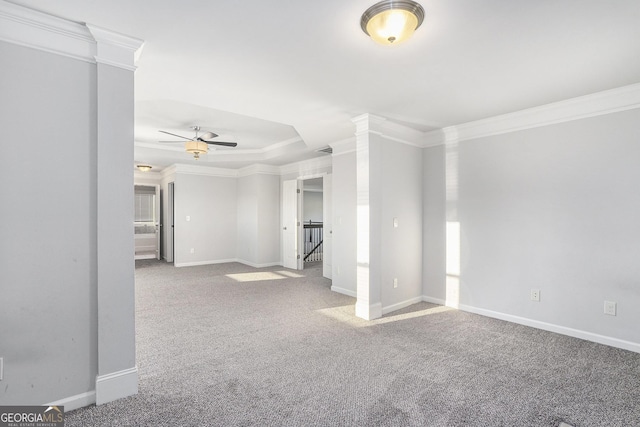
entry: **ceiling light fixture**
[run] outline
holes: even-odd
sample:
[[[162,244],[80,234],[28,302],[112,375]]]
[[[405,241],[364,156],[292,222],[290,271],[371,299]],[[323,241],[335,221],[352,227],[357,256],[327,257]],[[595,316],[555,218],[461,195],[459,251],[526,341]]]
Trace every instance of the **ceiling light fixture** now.
[[[363,31],[378,43],[385,45],[394,45],[402,42],[411,37],[414,32],[423,22],[425,12],[421,5],[411,0],[402,0],[398,1],[390,0],[384,0],[375,4],[365,11],[361,19],[361,27]]]
[[[152,166],[148,165],[140,164],[136,165],[136,166],[139,170],[143,172],[147,172],[152,169]]]
[[[188,153],[192,153],[197,161],[200,155],[201,154],[206,154],[208,151],[208,144],[201,141],[196,140],[194,141],[189,141],[185,143],[185,148]]]

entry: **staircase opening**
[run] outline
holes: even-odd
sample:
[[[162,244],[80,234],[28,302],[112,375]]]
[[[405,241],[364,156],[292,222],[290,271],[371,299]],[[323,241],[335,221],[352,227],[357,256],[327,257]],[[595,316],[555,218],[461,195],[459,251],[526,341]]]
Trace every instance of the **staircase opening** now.
[[[322,268],[323,258],[323,192],[323,177],[308,179],[303,181],[303,244],[302,250],[303,254],[303,268],[313,268],[317,267]]]

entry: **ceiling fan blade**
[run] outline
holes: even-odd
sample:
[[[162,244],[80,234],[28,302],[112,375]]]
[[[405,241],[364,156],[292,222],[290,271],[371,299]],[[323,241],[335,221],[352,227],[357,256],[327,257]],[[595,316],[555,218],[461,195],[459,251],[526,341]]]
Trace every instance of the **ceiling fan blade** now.
[[[192,138],[190,138],[179,135],[164,131],[160,130],[158,131],[162,133],[163,133],[177,137],[182,138],[188,140],[192,140]]]
[[[212,132],[207,132],[205,133],[198,138],[204,140],[212,139],[216,137],[218,137],[218,135]]]
[[[201,141],[211,145],[216,145],[230,147],[236,147],[237,145],[237,143],[233,142],[213,141]]]

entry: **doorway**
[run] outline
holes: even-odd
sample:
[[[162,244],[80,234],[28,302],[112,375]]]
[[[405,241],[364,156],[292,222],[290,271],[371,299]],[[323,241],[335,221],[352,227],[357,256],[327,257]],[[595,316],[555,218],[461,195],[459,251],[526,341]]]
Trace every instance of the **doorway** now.
[[[135,259],[160,259],[160,190],[159,185],[148,186],[144,185],[134,185],[134,245],[135,243],[134,255]]]
[[[323,262],[324,249],[323,245],[324,241],[323,206],[323,177],[303,180],[302,185],[302,242],[301,246],[303,259],[303,269],[306,268],[321,266]]]
[[[282,218],[283,230],[282,235],[283,263],[285,267],[300,270],[311,267],[321,267],[324,277],[331,278],[331,247],[332,243],[331,210],[331,174],[325,174],[318,176],[287,181],[283,181],[282,201]]]
[[[174,182],[169,182],[167,186],[167,204],[165,208],[165,223],[166,225],[163,230],[165,234],[164,243],[164,257],[166,261],[170,263],[174,262],[175,229],[175,188]]]

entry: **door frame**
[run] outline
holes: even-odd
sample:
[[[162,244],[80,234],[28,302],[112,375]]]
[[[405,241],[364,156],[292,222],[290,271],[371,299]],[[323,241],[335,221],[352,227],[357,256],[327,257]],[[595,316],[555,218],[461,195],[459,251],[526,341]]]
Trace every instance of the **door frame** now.
[[[296,267],[297,270],[303,270],[304,266],[303,256],[300,252],[303,247],[304,231],[304,225],[301,219],[303,216],[303,181],[318,178],[323,178],[323,194],[324,192],[324,185],[327,178],[331,179],[331,174],[324,171],[323,173],[300,176],[296,178],[282,181],[281,208],[281,219],[283,230],[281,230],[282,265],[285,266],[285,233],[284,227],[288,227],[284,223],[285,214],[284,210],[286,209],[284,199],[284,182],[296,180],[297,198],[295,205],[295,219],[296,235],[295,240],[297,258]],[[324,196],[323,197],[323,217],[325,209]],[[323,222],[327,221],[323,218]],[[325,263],[323,259],[323,267]],[[331,248],[328,252],[331,253]]]

